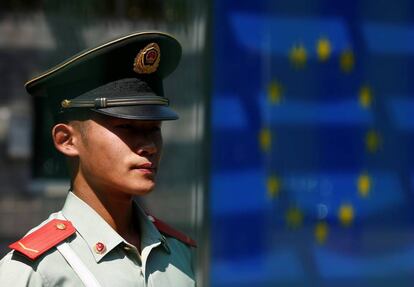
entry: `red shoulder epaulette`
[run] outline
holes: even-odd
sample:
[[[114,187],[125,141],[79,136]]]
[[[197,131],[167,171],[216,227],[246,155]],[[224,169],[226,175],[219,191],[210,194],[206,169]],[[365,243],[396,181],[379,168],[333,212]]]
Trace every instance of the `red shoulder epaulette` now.
[[[76,230],[70,221],[55,219],[53,219],[38,229],[24,237],[16,242],[9,245],[9,248],[16,250],[33,260],[34,260],[41,255],[76,232]]]
[[[197,242],[192,239],[188,236],[181,232],[174,229],[170,226],[166,224],[166,223],[151,215],[149,215],[149,217],[154,224],[157,229],[162,233],[168,236],[170,236],[175,238],[190,246],[195,247],[197,247]]]

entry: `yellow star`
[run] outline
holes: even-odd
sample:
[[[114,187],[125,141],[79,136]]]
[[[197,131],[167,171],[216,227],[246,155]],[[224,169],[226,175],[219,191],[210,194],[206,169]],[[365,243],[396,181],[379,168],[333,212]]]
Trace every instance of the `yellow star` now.
[[[351,225],[354,218],[354,210],[351,204],[342,204],[339,209],[338,214],[339,219],[342,225],[346,227],[350,226]]]
[[[300,68],[304,67],[306,63],[307,59],[307,52],[305,48],[302,44],[298,44],[300,45],[294,45],[291,49],[289,55],[290,60],[295,67]]]
[[[331,44],[329,40],[327,38],[323,37],[319,39],[316,45],[316,49],[318,57],[319,60],[323,62],[327,60],[330,57],[331,53]]]
[[[281,185],[280,179],[276,176],[272,175],[274,176],[270,176],[267,181],[267,186],[268,196],[271,198],[278,197],[279,193],[280,193]]]
[[[372,100],[372,92],[369,86],[365,85],[360,88],[359,95],[359,101],[360,105],[364,108],[368,108],[371,106]]]
[[[328,236],[329,230],[328,225],[324,222],[318,222],[315,227],[314,231],[314,235],[316,239],[319,244],[323,244],[325,243]]]
[[[340,66],[342,71],[346,73],[347,73],[351,72],[354,66],[354,56],[353,52],[349,49],[343,51],[340,56]]]
[[[371,189],[371,179],[369,175],[367,174],[362,174],[358,177],[357,184],[358,192],[360,196],[365,198],[368,197]]]
[[[274,81],[270,83],[268,87],[268,98],[271,104],[278,104],[281,102],[283,89],[280,83],[276,81]]]
[[[272,139],[272,135],[269,129],[268,128],[264,128],[260,131],[259,136],[260,147],[262,151],[267,152],[271,149]]]
[[[291,207],[293,208],[289,208],[285,215],[286,222],[287,226],[293,229],[297,229],[298,228],[302,225],[303,219],[303,215],[299,208],[295,207]]]
[[[372,130],[368,132],[367,133],[365,137],[365,142],[367,150],[371,153],[374,153],[378,151],[381,146],[382,142],[380,135],[376,132],[376,131]]]

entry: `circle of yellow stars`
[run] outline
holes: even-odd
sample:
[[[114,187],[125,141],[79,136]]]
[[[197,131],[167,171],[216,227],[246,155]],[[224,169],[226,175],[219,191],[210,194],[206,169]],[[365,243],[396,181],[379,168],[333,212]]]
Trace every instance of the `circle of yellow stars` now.
[[[308,61],[309,53],[305,46],[300,41],[291,46],[288,57],[291,63],[294,68],[301,69],[305,67]],[[328,37],[322,36],[315,42],[315,50],[318,61],[322,62],[326,62],[332,57],[333,47],[331,42]],[[348,202],[344,202],[338,207],[337,214],[337,218],[342,227],[350,227],[354,221],[356,212],[352,204]],[[272,105],[280,105],[283,99],[284,89],[282,83],[276,80],[272,80],[268,85],[267,90],[268,102]],[[354,70],[355,64],[355,58],[353,50],[350,47],[339,52],[339,67],[342,72],[348,74]],[[365,199],[370,196],[373,184],[372,179],[368,173],[364,172],[359,175],[356,181],[356,188],[360,198]],[[286,225],[292,229],[299,229],[303,224],[304,215],[299,207],[295,206],[287,209],[285,216]],[[382,139],[380,133],[374,129],[369,129],[365,135],[365,146],[368,153],[376,153],[381,149],[382,143]],[[358,94],[358,102],[362,109],[368,109],[372,107],[374,100],[372,89],[369,85],[365,84],[360,87]],[[272,174],[267,178],[267,193],[269,198],[276,198],[280,196],[282,185],[282,181],[279,176]],[[266,153],[271,150],[274,135],[269,128],[265,127],[259,131],[259,141],[261,150]],[[324,221],[318,221],[314,227],[314,236],[317,243],[323,244],[328,240],[329,234],[329,225]]]

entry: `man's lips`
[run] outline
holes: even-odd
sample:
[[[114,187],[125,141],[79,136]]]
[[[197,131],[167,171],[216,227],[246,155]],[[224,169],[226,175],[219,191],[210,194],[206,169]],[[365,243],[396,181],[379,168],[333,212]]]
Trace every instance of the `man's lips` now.
[[[144,173],[152,173],[156,172],[157,168],[152,165],[153,164],[149,162],[147,163],[146,163],[134,166],[132,169],[134,169]]]
[[[152,163],[150,162],[146,162],[148,163],[145,163],[138,165],[138,168],[152,168]]]

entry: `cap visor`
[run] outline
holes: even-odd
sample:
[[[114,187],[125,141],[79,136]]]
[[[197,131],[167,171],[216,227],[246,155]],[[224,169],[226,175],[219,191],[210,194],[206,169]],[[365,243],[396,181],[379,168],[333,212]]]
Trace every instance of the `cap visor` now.
[[[158,121],[171,120],[175,120],[179,118],[176,112],[167,106],[155,105],[139,105],[135,106],[123,106],[113,107],[98,109],[92,109],[92,111],[102,114],[114,117],[126,119],[141,120],[151,120]]]

